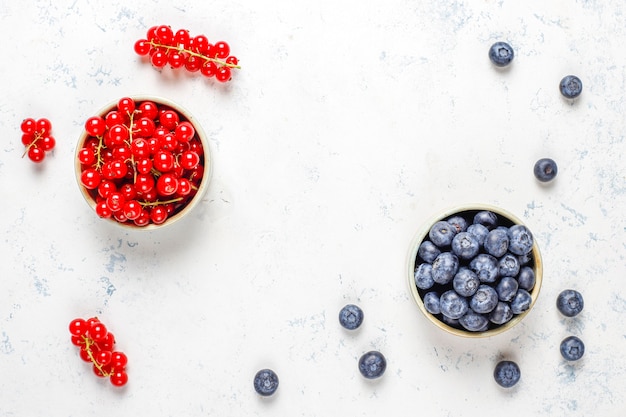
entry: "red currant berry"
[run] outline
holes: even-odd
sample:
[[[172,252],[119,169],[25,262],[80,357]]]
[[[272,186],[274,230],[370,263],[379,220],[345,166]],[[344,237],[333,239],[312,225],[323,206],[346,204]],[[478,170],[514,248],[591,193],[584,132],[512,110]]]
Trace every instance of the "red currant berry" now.
[[[86,362],[92,362],[92,355],[95,355],[95,352],[97,352],[97,349],[95,345],[91,345],[87,350],[86,345],[80,348],[79,355],[82,360]]]
[[[101,366],[97,365],[94,363],[92,368],[95,375],[99,377],[106,377],[110,376],[110,367],[108,366]]]
[[[180,68],[184,66],[188,58],[185,54],[177,51],[172,51],[168,56],[168,62],[172,68],[176,69]]]
[[[153,66],[157,68],[161,68],[165,66],[168,62],[168,55],[166,51],[162,49],[159,49],[152,54],[150,58],[150,61]]]
[[[193,38],[192,47],[193,50],[198,53],[203,55],[207,54],[208,50],[209,50],[210,44],[207,37],[203,35],[198,35]]]
[[[37,122],[35,119],[31,118],[27,118],[22,121],[20,128],[21,126],[21,131],[26,134],[34,134],[37,129]]]
[[[207,77],[211,77],[216,75],[218,71],[218,68],[216,64],[212,61],[206,61],[201,68],[200,71],[203,75]]]
[[[186,61],[184,65],[187,70],[191,72],[195,72],[200,70],[202,65],[202,60],[200,57],[193,55],[189,55],[191,56],[188,56]]]
[[[40,142],[40,146],[43,150],[47,152],[52,150],[55,146],[56,145],[56,141],[54,137],[49,135],[46,135],[42,137]]]
[[[196,152],[199,156],[203,156],[204,154],[202,143],[198,140],[194,139],[189,142],[189,150]]]
[[[96,158],[95,153],[92,148],[84,147],[79,150],[79,151],[77,155],[77,158],[80,163],[84,165],[91,165],[95,162]]]
[[[168,217],[168,213],[166,208],[162,206],[157,206],[152,209],[150,213],[150,217],[153,223],[156,224],[161,224],[166,221]]]
[[[105,121],[102,117],[98,116],[92,116],[86,121],[85,126],[86,131],[89,135],[98,137],[103,135],[106,129],[106,125]]]
[[[27,153],[30,160],[36,163],[39,163],[43,161],[45,157],[45,152],[42,148],[35,146],[33,146],[29,148]]]
[[[119,191],[121,192],[123,196],[125,201],[127,201],[134,200],[137,196],[138,193],[133,183],[125,183],[120,186]]]
[[[36,141],[35,135],[31,133],[27,134],[28,133],[23,133],[22,136],[21,140],[22,144],[26,146],[30,146],[32,144]]]
[[[175,138],[180,142],[188,142],[195,134],[195,130],[192,124],[188,121],[182,121],[176,126],[175,131]]]
[[[123,145],[125,141],[129,138],[129,130],[124,124],[118,124],[113,126],[108,130],[107,135],[108,142],[111,147]]]
[[[180,29],[174,34],[173,45],[176,46],[186,49],[189,49],[190,40],[190,36],[189,31],[184,29]]]
[[[69,325],[69,329],[70,333],[74,336],[82,336],[86,334],[86,333],[89,329],[89,327],[84,319],[78,318],[73,320],[72,320]]]
[[[128,220],[122,210],[117,210],[119,211],[113,212],[113,218],[119,223],[124,223]]]
[[[149,143],[147,139],[141,138],[135,138],[131,144],[130,150],[133,157],[138,158],[146,158],[150,156],[150,152]]]
[[[239,59],[234,56],[230,56],[224,61],[228,64],[235,66],[237,66],[239,61],[237,60]]]
[[[152,120],[156,119],[158,115],[158,107],[154,102],[150,101],[144,101],[139,104],[138,109],[139,111],[141,116],[149,119]]]
[[[93,189],[97,188],[100,183],[102,179],[101,174],[97,170],[92,168],[88,168],[81,173],[81,182],[84,187],[88,189]]]
[[[226,42],[220,41],[216,43],[215,43],[211,49],[211,57],[217,58],[220,59],[224,59],[228,57],[230,53],[230,48],[229,46]]]
[[[113,351],[110,363],[113,369],[116,370],[123,370],[127,364],[128,359],[127,358],[127,357],[123,352],[119,351]]]
[[[106,179],[101,181],[97,188],[98,192],[98,195],[102,197],[103,198],[107,198],[110,193],[113,192],[117,191],[117,188],[114,182],[110,180]]]
[[[161,113],[159,117],[159,122],[162,126],[171,131],[175,129],[179,121],[178,113],[173,110],[169,109]]]
[[[134,128],[139,135],[143,137],[150,137],[153,133],[155,129],[155,124],[153,120],[146,117],[142,117],[136,121]]]
[[[178,188],[176,194],[179,196],[183,197],[187,197],[191,193],[193,188],[191,182],[186,178],[182,177],[178,179]]]
[[[113,111],[108,112],[106,116],[105,117],[105,123],[108,129],[116,125],[124,125],[126,122],[126,118],[120,111],[116,110],[111,110]]]
[[[130,200],[125,203],[123,209],[124,215],[130,220],[134,220],[140,216],[143,210],[141,205],[138,201],[134,200]]]
[[[148,225],[150,222],[150,215],[148,211],[144,209],[145,210],[142,210],[139,216],[133,220],[134,224],[141,227]]]
[[[178,186],[178,178],[176,175],[169,173],[165,173],[158,178],[156,185],[157,192],[162,196],[169,196],[177,192]]]
[[[226,82],[230,80],[231,78],[231,70],[229,67],[225,66],[220,66],[222,67],[219,67],[217,72],[215,76],[218,81],[222,82]]]
[[[179,162],[180,166],[186,170],[191,170],[195,168],[200,162],[200,158],[196,152],[192,151],[186,151],[181,154]]]
[[[99,322],[93,323],[88,332],[89,335],[95,342],[104,341],[108,333],[108,331],[106,327],[103,323]]]
[[[96,356],[95,354],[95,359],[96,363],[102,366],[108,365],[111,361],[112,356],[112,352],[108,350],[100,350]]]
[[[165,25],[161,25],[156,28],[155,33],[160,43],[166,45],[171,45],[173,42],[174,34],[170,26]]]
[[[123,371],[115,371],[110,377],[110,381],[114,386],[119,387],[124,386],[128,381],[128,375]]]
[[[149,28],[147,32],[147,37],[146,35],[147,40],[152,41],[156,41],[157,39],[156,31],[158,27],[159,26],[154,26],[150,28]]]
[[[170,133],[168,133],[160,138],[160,142],[159,142],[161,149],[169,151],[174,151],[176,150],[178,146],[178,142],[174,134]]]
[[[82,347],[86,344],[85,339],[82,335],[80,336],[71,335],[71,343],[76,346],[78,347]]]
[[[133,99],[128,97],[123,97],[125,98],[121,98],[118,102],[118,109],[122,114],[126,114],[130,115],[131,114],[135,111],[136,105]]]
[[[46,118],[41,118],[36,121],[37,124],[36,131],[42,135],[51,131],[51,122]]]
[[[160,150],[154,155],[153,165],[158,171],[163,172],[171,171],[174,168],[175,158],[171,151],[164,150]]]
[[[106,203],[110,210],[114,213],[121,211],[125,202],[124,197],[122,193],[115,191],[117,192],[110,192],[106,199]]]
[[[107,337],[97,345],[102,349],[100,350],[113,351],[114,346],[115,344],[115,337],[113,333],[109,332],[108,331]]]
[[[99,217],[104,218],[109,218],[111,217],[113,213],[109,207],[106,202],[106,200],[102,200],[104,201],[97,202],[95,208],[96,213]]]
[[[136,177],[134,186],[138,193],[142,194],[145,199],[145,194],[149,192],[154,188],[155,184],[155,180],[153,176],[149,174],[138,174]]]
[[[112,149],[112,154],[113,158],[123,161],[129,160],[132,156],[132,153],[130,147],[125,144],[123,145],[114,147],[113,151]]]
[[[135,42],[134,46],[134,50],[137,54],[141,56],[145,56],[149,53],[151,46],[148,40],[144,39],[140,39]]]
[[[147,174],[151,171],[153,164],[152,165],[152,160],[149,158],[143,158],[137,160],[135,170],[140,174]]]

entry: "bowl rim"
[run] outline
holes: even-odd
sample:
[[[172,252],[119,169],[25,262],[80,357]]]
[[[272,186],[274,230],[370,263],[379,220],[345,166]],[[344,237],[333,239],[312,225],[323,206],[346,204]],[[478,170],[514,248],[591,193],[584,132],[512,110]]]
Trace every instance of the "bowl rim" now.
[[[142,94],[122,96],[121,97],[108,103],[91,115],[103,116],[113,109],[117,107],[120,99],[127,97],[133,99],[137,103],[145,101],[152,101],[158,104],[167,106],[175,110],[185,117],[194,127],[196,133],[203,147],[204,169],[202,180],[195,195],[182,210],[170,217],[162,224],[155,224],[151,223],[145,226],[138,226],[131,222],[125,223],[121,223],[114,219],[102,219],[109,223],[114,223],[126,230],[154,230],[163,228],[172,225],[180,220],[199,204],[207,190],[213,173],[213,163],[208,138],[204,129],[196,117],[183,106],[167,98],[158,95]],[[83,126],[77,142],[74,154],[74,166],[75,178],[80,191],[84,199],[94,212],[96,203],[86,188],[82,185],[81,180],[82,166],[78,160],[78,154],[83,144],[89,136]]]
[[[498,327],[481,332],[474,332],[450,326],[440,320],[426,310],[414,280],[415,262],[419,246],[428,233],[432,225],[436,222],[462,212],[488,210],[506,218],[515,224],[526,225],[523,221],[512,213],[498,206],[482,203],[469,203],[450,207],[430,216],[418,229],[411,241],[406,263],[407,280],[412,297],[419,309],[428,320],[437,327],[451,334],[468,338],[483,338],[501,334],[514,327],[518,324],[532,311],[541,290],[543,278],[543,264],[536,237],[533,241],[532,253],[534,262],[535,284],[531,292],[531,303],[528,309],[522,313],[513,317],[510,321]]]

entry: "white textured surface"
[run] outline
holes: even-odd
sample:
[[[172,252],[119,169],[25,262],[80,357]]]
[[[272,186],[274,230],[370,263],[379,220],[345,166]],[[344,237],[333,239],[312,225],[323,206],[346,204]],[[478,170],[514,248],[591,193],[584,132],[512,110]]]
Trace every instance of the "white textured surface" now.
[[[395,415],[479,416],[498,409],[508,416],[623,416],[626,405],[626,296],[624,292],[626,200],[625,128],[626,24],[623,1],[335,1],[298,2],[285,0],[174,2],[147,0],[101,2],[74,0],[20,2],[0,0],[0,36],[4,61],[0,67],[0,194],[2,198],[0,286],[0,417],[137,415],[172,416],[226,415],[375,416],[393,409]],[[215,164],[213,181],[205,200],[189,219],[160,232],[129,232],[97,219],[81,198],[72,172],[75,144],[85,119],[109,101],[137,93],[162,95],[180,103],[201,120],[209,135]],[[404,270],[409,242],[422,222],[441,209],[472,201],[499,205],[523,218],[538,238],[545,265],[544,287],[533,313],[510,333],[488,339],[468,340],[442,334],[420,314],[409,295]],[[157,23],[228,41],[244,67],[227,86],[168,70],[161,73],[142,63],[132,50],[132,43]],[[118,337],[118,347],[129,355],[129,385],[121,391],[94,376],[69,342],[67,325],[73,317],[98,315]],[[19,125],[24,117],[48,117],[52,122],[58,149],[39,167],[22,158]],[[379,381],[365,381],[357,371],[357,358],[369,349],[380,349],[388,359],[387,373]],[[492,379],[493,366],[500,357],[515,359],[522,369],[522,381],[511,391],[500,389]],[[581,290],[587,307],[577,319],[562,319],[555,307],[556,294],[567,287]],[[497,71],[486,58],[489,45],[496,40],[509,40],[518,55],[509,71]],[[274,368],[281,380],[277,396],[262,400],[252,389],[253,374],[262,367]],[[337,311],[347,302],[356,302],[366,311],[364,325],[356,334],[343,331],[337,323]],[[585,340],[588,352],[580,363],[566,364],[557,350],[560,340],[571,333]],[[538,185],[531,172],[536,158],[550,156],[560,164],[558,178],[549,188]],[[566,74],[577,74],[584,82],[583,95],[572,105],[561,98],[557,83]]]

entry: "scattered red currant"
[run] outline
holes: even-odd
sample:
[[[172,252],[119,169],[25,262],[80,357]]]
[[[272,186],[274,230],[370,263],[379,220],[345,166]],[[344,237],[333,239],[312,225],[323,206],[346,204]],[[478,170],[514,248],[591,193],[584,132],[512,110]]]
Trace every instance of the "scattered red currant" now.
[[[45,118],[41,118],[36,120],[32,118],[26,118],[21,122],[22,142],[26,147],[22,157],[27,155],[30,160],[36,163],[39,163],[43,161],[47,152],[52,150],[56,146],[56,141],[51,132],[51,122]]]
[[[172,69],[183,68],[190,72],[198,72],[207,77],[214,77],[221,82],[228,82],[232,77],[232,69],[240,69],[238,58],[230,54],[230,47],[225,41],[219,41],[211,44],[206,36],[200,35],[192,37],[187,29],[181,29],[175,32],[168,25],[152,26],[147,32],[146,38],[137,40],[134,45],[134,50],[138,55],[143,56],[156,68],[162,68],[169,64]]]
[[[79,348],[79,356],[83,361],[91,363],[93,371],[98,377],[109,378],[112,385],[119,387],[124,386],[128,380],[128,376],[126,372],[127,358],[123,352],[115,350],[115,337],[98,318],[94,317],[87,320],[80,318],[76,318],[70,322],[69,327],[72,344]]]

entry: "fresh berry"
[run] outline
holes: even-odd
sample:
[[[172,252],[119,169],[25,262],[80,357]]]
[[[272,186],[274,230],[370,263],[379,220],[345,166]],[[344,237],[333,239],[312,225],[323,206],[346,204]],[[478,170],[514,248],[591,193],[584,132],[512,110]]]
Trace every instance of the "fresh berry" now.
[[[497,215],[493,212],[488,210],[482,210],[475,214],[473,218],[473,223],[482,225],[486,227],[487,229],[491,230],[496,227],[498,223],[498,219]]]
[[[509,251],[516,255],[520,256],[528,254],[532,251],[532,248],[534,243],[534,239],[531,232],[526,226],[522,225],[513,225],[508,229],[507,233],[509,244]]]
[[[497,258],[499,258],[503,256],[507,253],[509,245],[509,239],[507,231],[503,229],[498,228],[490,231],[485,240],[483,245],[487,253]]]
[[[435,244],[428,240],[421,243],[418,249],[418,256],[423,260],[428,263],[432,263],[441,252],[441,251]]]
[[[440,302],[440,295],[434,291],[430,291],[424,295],[423,300],[424,304],[424,308],[430,313],[436,315],[441,313]]]
[[[568,361],[575,361],[580,359],[584,355],[585,349],[584,344],[581,339],[575,336],[569,336],[562,340],[560,347],[560,351],[563,358]]]
[[[559,89],[561,93],[565,98],[570,99],[574,99],[580,95],[582,91],[582,81],[576,76],[572,75],[568,75],[563,77],[559,84]]]
[[[528,291],[531,291],[534,287],[536,279],[535,278],[535,274],[532,268],[528,266],[525,266],[521,268],[517,278],[518,285],[519,287]]]
[[[492,63],[498,67],[504,67],[510,64],[514,57],[514,50],[508,43],[504,42],[496,42],[490,47],[488,55]]]
[[[446,284],[452,281],[454,277],[457,273],[459,268],[459,260],[457,256],[450,252],[442,252],[435,260],[432,264],[432,276],[434,281],[439,284]]]
[[[381,377],[384,373],[386,369],[387,364],[386,359],[383,354],[378,351],[369,351],[361,356],[358,363],[358,367],[360,372],[365,378],[370,379],[375,379]]]
[[[437,221],[431,228],[429,232],[429,237],[432,242],[439,247],[445,247],[450,245],[456,233],[457,229],[446,221]]]
[[[513,313],[509,304],[505,302],[499,302],[489,315],[489,320],[493,323],[497,325],[501,325],[506,323],[512,319]]]
[[[432,271],[433,269],[431,264],[426,262],[421,264],[415,269],[414,276],[414,280],[417,287],[424,290],[429,289],[434,285],[434,281]]]
[[[516,294],[519,287],[518,280],[510,276],[504,276],[498,283],[496,287],[496,291],[498,295],[498,299],[501,301],[509,302],[513,300]]]
[[[473,258],[477,255],[480,249],[480,245],[478,239],[472,234],[468,232],[461,231],[455,235],[452,241],[452,252],[460,258],[465,260]]]
[[[465,297],[469,297],[475,294],[477,290],[480,285],[480,281],[478,277],[475,272],[470,269],[466,267],[461,267],[453,279],[453,287],[456,292],[460,295]]]
[[[47,118],[41,118],[36,120],[32,118],[27,118],[22,121],[20,126],[22,133],[22,142],[26,147],[22,156],[22,157],[27,156],[32,162],[39,163],[43,161],[46,155],[46,153],[54,149],[56,145],[56,141],[51,132],[52,128],[51,123]]]
[[[558,311],[562,314],[567,317],[573,317],[579,314],[583,310],[584,306],[584,300],[581,293],[575,290],[571,289],[564,290],[558,295],[556,303]]]
[[[494,378],[496,383],[502,387],[506,388],[510,388],[517,384],[521,378],[521,374],[519,366],[513,361],[508,360],[504,360],[497,363],[494,370]]]
[[[547,158],[541,158],[535,163],[533,171],[534,175],[538,181],[543,182],[549,182],[553,180],[556,176],[558,172],[558,168],[556,163],[553,159]]]
[[[273,370],[269,369],[262,369],[256,373],[253,381],[253,385],[255,390],[259,395],[264,396],[269,396],[273,395],[276,391],[279,385],[279,380],[277,374]]]
[[[458,294],[453,290],[448,290],[441,295],[440,300],[440,305],[441,313],[445,316],[452,319],[458,319],[467,313],[469,307],[467,299],[463,297]]]
[[[530,308],[530,304],[532,303],[532,297],[529,292],[523,289],[518,289],[517,293],[513,299],[510,304],[511,309],[514,314],[520,314],[526,311]]]
[[[481,284],[474,295],[470,299],[469,306],[474,312],[482,314],[491,312],[496,306],[498,302],[498,295],[495,289],[490,286],[485,284]]]
[[[364,316],[362,309],[356,305],[352,304],[348,304],[341,309],[339,315],[339,321],[341,325],[345,328],[349,330],[354,330],[358,328],[362,324]]]
[[[478,332],[483,331],[488,329],[489,323],[487,316],[478,313],[471,310],[469,310],[466,314],[459,319],[459,324],[464,328],[472,332]]]
[[[469,268],[475,273],[481,282],[488,283],[494,283],[499,275],[499,270],[498,263],[497,259],[493,256],[486,253],[481,253],[471,260],[469,264]]]
[[[510,253],[506,253],[505,255],[501,257],[498,261],[498,268],[499,276],[504,277],[513,277],[517,276],[520,270],[520,266],[519,261],[517,257]]]

